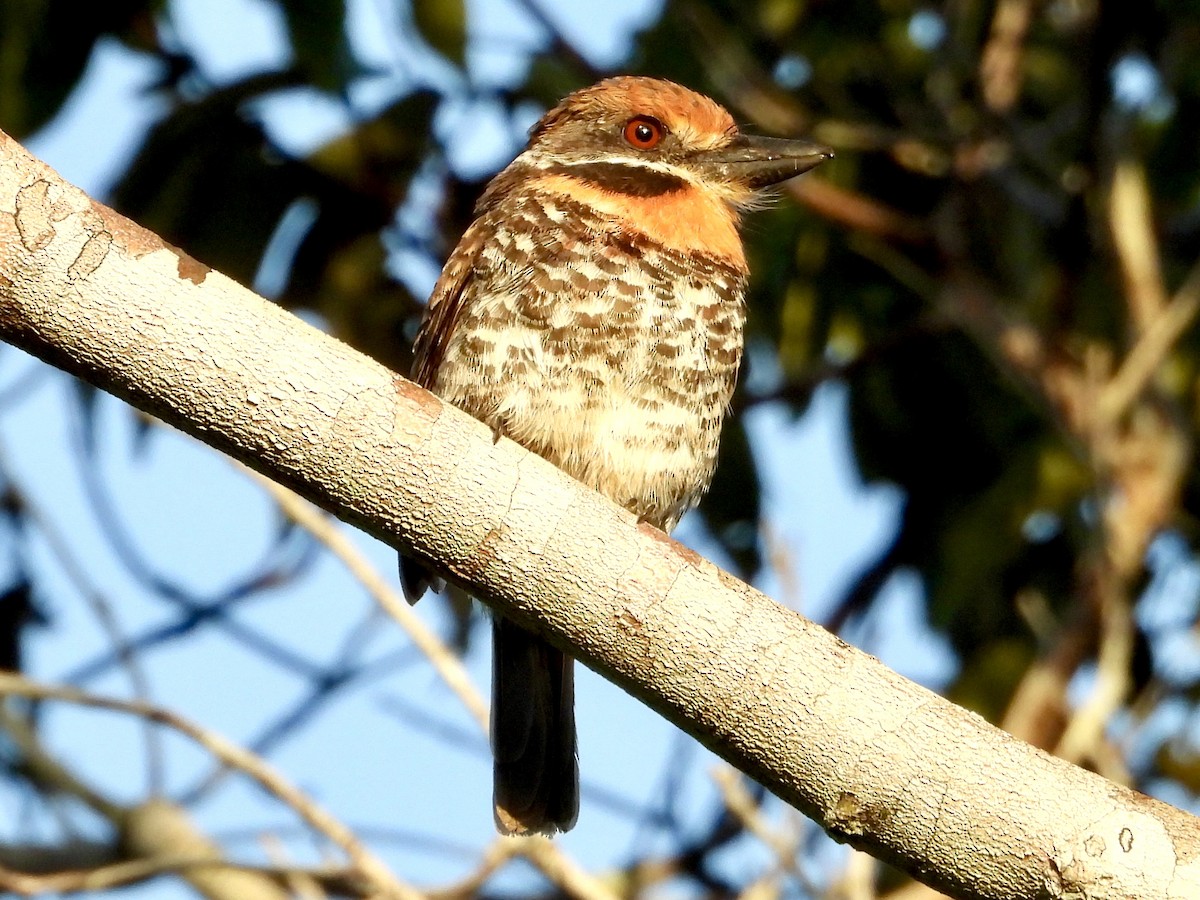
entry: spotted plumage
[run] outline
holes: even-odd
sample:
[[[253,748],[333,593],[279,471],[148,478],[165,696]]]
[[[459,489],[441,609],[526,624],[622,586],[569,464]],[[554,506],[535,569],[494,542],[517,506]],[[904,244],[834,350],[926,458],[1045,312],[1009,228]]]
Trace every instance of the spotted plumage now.
[[[446,271],[464,267],[458,295],[441,301],[457,304],[454,326],[436,349],[436,364],[420,371],[421,380],[437,393],[657,526],[668,530],[701,497],[715,463],[720,421],[732,391],[741,352],[745,271],[702,251],[684,252],[663,247],[641,234],[621,234],[620,222],[533,180],[522,182],[505,204],[486,213],[472,227]],[[417,352],[432,364],[434,349],[422,340]]]
[[[414,379],[629,510],[668,532],[703,495],[714,472],[721,423],[733,390],[741,355],[747,266],[737,228],[740,214],[759,188],[807,170],[831,154],[809,144],[741,136],[729,114],[714,101],[664,80],[616,77],[569,96],[534,127],[527,149],[490,183],[479,203],[475,220],[450,258],[435,288],[415,347]],[[496,824],[503,833],[552,832],[572,827],[579,804],[570,659],[533,635],[498,617],[494,623],[493,722]],[[418,596],[422,582],[409,571],[405,587]]]

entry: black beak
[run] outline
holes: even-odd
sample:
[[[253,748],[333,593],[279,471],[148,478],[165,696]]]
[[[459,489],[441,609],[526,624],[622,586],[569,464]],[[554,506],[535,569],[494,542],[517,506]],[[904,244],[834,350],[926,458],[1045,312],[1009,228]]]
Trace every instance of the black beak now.
[[[806,172],[834,156],[832,149],[805,141],[765,137],[739,135],[730,146],[697,154],[696,161],[711,175],[724,181],[737,182],[756,189],[777,183]]]

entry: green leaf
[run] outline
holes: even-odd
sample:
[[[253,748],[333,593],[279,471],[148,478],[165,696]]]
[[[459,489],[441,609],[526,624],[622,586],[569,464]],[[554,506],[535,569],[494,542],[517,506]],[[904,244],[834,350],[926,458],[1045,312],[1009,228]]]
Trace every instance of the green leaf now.
[[[467,20],[464,0],[412,0],[411,8],[414,23],[426,42],[441,55],[461,68],[464,64],[467,41]]]
[[[105,35],[113,34],[140,48],[154,47],[156,43],[153,19],[162,6],[162,0],[113,0],[101,3],[72,3],[67,0],[4,0],[0,5],[0,127],[17,139],[30,134],[51,120],[80,82],[97,42]]]
[[[285,15],[296,66],[316,88],[333,92],[341,92],[349,80],[361,71],[351,52],[345,30],[346,0],[280,0]]]

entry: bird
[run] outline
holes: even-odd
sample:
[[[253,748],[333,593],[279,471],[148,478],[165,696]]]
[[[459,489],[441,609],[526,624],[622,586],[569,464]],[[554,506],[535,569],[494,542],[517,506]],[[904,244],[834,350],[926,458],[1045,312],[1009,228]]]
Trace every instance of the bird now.
[[[668,533],[705,493],[713,476],[722,421],[731,401],[742,353],[748,266],[739,230],[741,214],[754,206],[762,189],[807,171],[834,155],[814,142],[744,135],[727,110],[711,98],[664,79],[618,75],[569,94],[532,126],[526,148],[485,186],[469,225],[437,279],[414,342],[413,380],[491,427],[496,437],[514,440],[650,524]],[[497,831],[505,835],[552,834],[572,829],[580,809],[572,657],[498,613],[493,616],[492,694],[493,810]],[[400,558],[404,593],[413,603],[437,580],[422,565]]]

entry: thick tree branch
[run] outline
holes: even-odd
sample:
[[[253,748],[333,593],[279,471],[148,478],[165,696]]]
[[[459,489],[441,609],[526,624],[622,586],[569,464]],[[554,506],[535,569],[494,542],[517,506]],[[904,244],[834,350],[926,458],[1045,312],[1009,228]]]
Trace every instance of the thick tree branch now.
[[[1200,823],[1190,816],[1028,747],[934,694],[894,674],[873,659],[751,589],[507,440],[495,442],[488,428],[175,250],[71,187],[0,135],[0,336],[168,421],[269,475],[372,534],[427,560],[504,612],[535,628],[640,698],[824,826],[831,834],[909,871],[954,896],[991,898],[1200,896]]]

